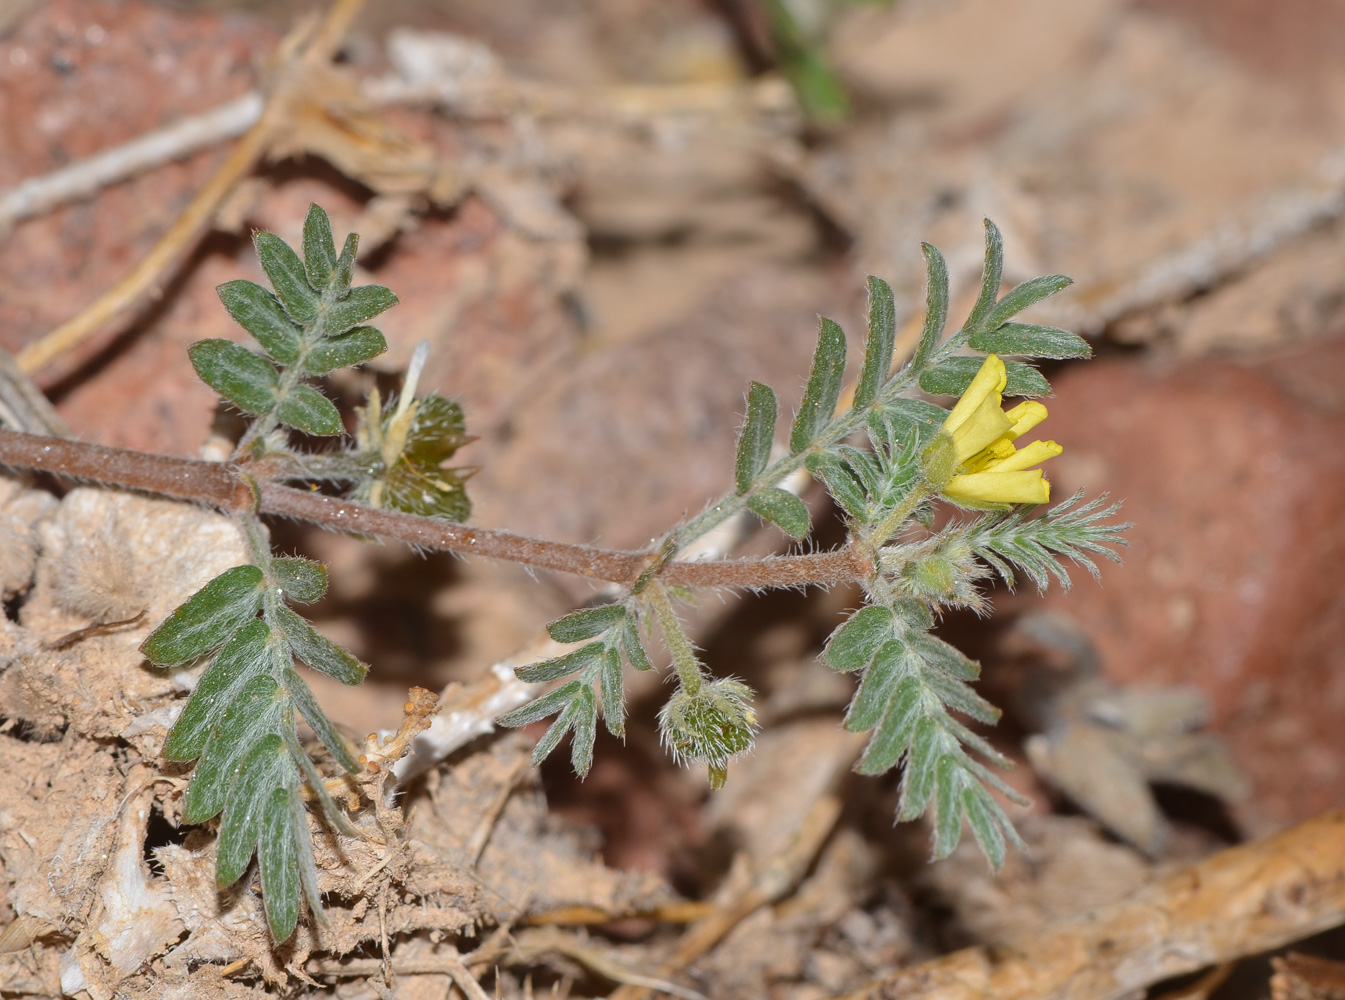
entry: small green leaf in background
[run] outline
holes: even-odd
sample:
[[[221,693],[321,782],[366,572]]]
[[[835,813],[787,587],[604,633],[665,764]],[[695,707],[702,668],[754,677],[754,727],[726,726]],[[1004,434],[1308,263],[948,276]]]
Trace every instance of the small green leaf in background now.
[[[312,435],[331,436],[341,434],[343,427],[339,412],[333,403],[313,387],[298,383],[291,388],[279,407],[277,415],[281,423]]]
[[[273,359],[283,364],[292,364],[299,356],[301,330],[290,318],[274,294],[256,283],[240,279],[221,284],[216,290],[229,315],[254,337]]]
[[[863,366],[854,394],[854,405],[857,409],[869,406],[887,380],[891,366],[895,344],[896,324],[894,295],[889,284],[878,277],[868,276],[869,303],[868,312],[868,327]]]
[[[337,369],[363,363],[385,352],[387,348],[386,340],[379,330],[373,327],[359,326],[331,337],[325,337],[309,351],[304,362],[304,372],[314,375],[326,374]]]
[[[1058,328],[1028,324],[1006,323],[994,330],[979,332],[970,337],[969,346],[975,350],[1004,356],[1013,355],[1053,359],[1079,359],[1091,357],[1093,352],[1088,342],[1075,333]]]
[[[310,285],[304,264],[295,251],[282,239],[273,233],[261,231],[254,234],[254,244],[259,260],[279,299],[288,314],[299,324],[309,324],[317,318],[320,306],[320,297]]]
[[[563,643],[581,642],[603,634],[624,619],[627,612],[623,604],[610,604],[603,606],[583,609],[571,613],[553,622],[547,626],[548,633],[553,640]]]
[[[315,290],[328,288],[336,261],[336,250],[329,217],[326,211],[316,204],[310,205],[303,229],[304,264],[309,283]]]
[[[983,359],[972,357],[953,357],[922,373],[919,380],[921,388],[933,395],[961,395],[967,388],[983,364]],[[1007,383],[1002,395],[1009,397],[1034,397],[1050,395],[1051,390],[1048,382],[1035,368],[1019,362],[1005,361]]]
[[[751,382],[747,396],[747,412],[745,422],[739,437],[735,467],[735,480],[738,495],[745,494],[768,464],[777,416],[777,402],[774,392],[769,386],[756,382]]]
[[[199,376],[218,393],[245,412],[259,414],[267,412],[274,406],[279,379],[276,370],[269,361],[228,340],[220,339],[207,339],[193,343],[188,351],[190,360]]]
[[[844,333],[838,324],[824,317],[820,322],[819,338],[808,383],[791,431],[790,442],[791,453],[797,454],[805,450],[832,418],[842,386],[845,362],[846,346]]]
[[[175,610],[141,645],[140,650],[152,662],[160,666],[171,666],[194,659],[222,645],[246,622],[255,616],[261,600],[263,573],[257,566],[241,565],[232,568],[219,575]]]
[[[884,606],[871,605],[861,609],[853,615],[832,634],[824,650],[824,659],[833,669],[843,672],[851,672],[863,669],[870,663],[880,647],[893,637],[894,619],[893,612]]]
[[[282,589],[287,600],[302,604],[314,603],[324,595],[328,588],[328,573],[324,565],[302,557],[277,557],[272,560],[271,569],[276,581]]]
[[[795,540],[805,539],[810,530],[810,516],[806,504],[798,497],[789,491],[774,487],[768,487],[754,494],[747,503],[748,508],[765,520],[774,524]]]

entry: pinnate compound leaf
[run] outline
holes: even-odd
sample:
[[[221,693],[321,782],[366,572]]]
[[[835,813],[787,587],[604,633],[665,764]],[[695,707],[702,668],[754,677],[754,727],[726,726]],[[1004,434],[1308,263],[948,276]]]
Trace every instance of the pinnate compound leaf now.
[[[824,651],[825,660],[833,669],[843,672],[851,672],[861,670],[870,664],[880,647],[893,638],[894,616],[892,611],[883,606],[871,605],[856,612],[832,634]]]
[[[326,567],[322,564],[302,557],[275,557],[272,562],[272,571],[287,600],[302,604],[307,604],[315,602],[325,595],[328,588],[328,575]]]
[[[312,375],[325,374],[340,368],[357,365],[383,354],[388,348],[383,334],[376,328],[365,326],[358,326],[331,337],[325,337],[309,351],[304,361],[304,371]]]
[[[219,285],[216,290],[229,315],[254,337],[271,357],[282,364],[292,364],[299,356],[301,330],[290,318],[277,298],[272,292],[251,281],[240,279]]]
[[[334,404],[317,390],[305,384],[297,384],[290,389],[278,409],[277,416],[281,423],[312,435],[331,436],[342,433],[343,427],[339,412]]]
[[[320,706],[308,685],[294,670],[290,669],[285,673],[285,682],[295,706],[318,738],[347,773],[353,774],[358,772],[360,768],[348,743]]]
[[[833,416],[842,386],[846,349],[845,336],[840,326],[830,319],[821,318],[819,336],[808,383],[791,431],[790,442],[791,453],[797,454],[808,448]]]
[[[198,375],[218,393],[243,411],[254,414],[266,413],[274,406],[279,379],[276,370],[269,361],[228,340],[215,338],[199,341],[191,345],[188,351],[191,362]]]
[[[892,639],[881,646],[867,670],[846,714],[844,726],[848,731],[861,732],[874,727],[880,721],[899,683],[908,672],[905,662],[906,651],[902,643]]]
[[[522,680],[532,683],[544,683],[570,675],[596,662],[602,655],[606,645],[599,640],[586,645],[561,656],[516,669],[515,674]]]
[[[925,367],[938,345],[947,319],[949,304],[949,281],[946,263],[941,253],[932,244],[922,243],[922,251],[926,259],[927,275],[926,307],[921,338],[911,363],[913,370],[920,371]]]
[[[309,324],[318,317],[321,298],[309,283],[304,263],[290,246],[282,239],[273,233],[262,231],[254,234],[254,244],[259,260],[279,299],[288,314],[299,324]]]
[[[740,496],[749,491],[756,479],[768,464],[777,416],[777,402],[775,394],[768,385],[752,381],[747,394],[747,413],[745,422],[739,437],[735,467],[735,480],[737,492]]]
[[[919,380],[922,390],[937,395],[962,395],[983,364],[983,359],[972,357],[953,357],[922,373]],[[1018,362],[1006,361],[1006,386],[1002,394],[1007,397],[1033,397],[1049,395],[1051,390],[1048,382],[1034,367]]]
[[[287,607],[281,606],[275,609],[273,620],[283,633],[290,646],[294,656],[310,667],[350,686],[361,684],[369,667],[349,652],[320,633],[301,617]]]
[[[285,760],[283,740],[277,732],[264,735],[248,752],[239,764],[237,776],[227,793],[217,841],[216,878],[218,887],[223,889],[233,884],[245,871],[253,855],[268,794],[279,782],[278,765]]]
[[[969,345],[974,350],[1006,356],[1012,355],[1052,359],[1081,359],[1091,357],[1093,352],[1090,344],[1077,334],[1059,328],[1029,324],[1005,323],[996,329],[977,333],[970,338]]]
[[[264,662],[270,629],[263,620],[253,619],[237,630],[218,653],[214,661],[198,682],[181,714],[169,733],[162,753],[167,760],[190,761],[200,756],[215,724],[233,699],[237,688],[255,672],[257,663]]]
[[[315,289],[325,289],[329,284],[337,256],[330,220],[326,211],[316,204],[310,204],[303,229],[304,264],[309,284]]]
[[[522,707],[499,717],[495,721],[498,726],[509,728],[521,727],[543,719],[561,710],[574,700],[578,691],[585,686],[578,679],[565,684]]]
[[[398,303],[398,298],[390,289],[379,285],[367,285],[350,288],[346,296],[331,305],[323,317],[323,329],[330,335],[341,333],[362,324]]]
[[[279,686],[273,677],[260,673],[251,678],[244,686],[238,696],[228,707],[204,749],[193,773],[184,802],[184,820],[189,823],[200,823],[216,815],[222,809],[234,775],[234,767],[243,754],[264,734],[279,729],[285,710],[289,710],[288,699],[282,698]]]
[[[240,565],[224,571],[181,605],[141,643],[140,650],[152,662],[160,666],[171,666],[197,658],[222,645],[248,620],[255,617],[261,598],[263,575],[258,566]]]
[[[573,612],[547,625],[547,632],[553,640],[563,643],[581,642],[599,636],[618,624],[626,617],[626,607],[621,604],[611,604],[598,607],[588,608]]]
[[[894,296],[889,284],[878,277],[868,276],[869,303],[868,308],[868,327],[863,366],[854,394],[854,405],[856,409],[868,406],[876,397],[887,380],[891,367],[895,344],[896,324]]]
[[[284,942],[291,936],[297,923],[300,897],[299,832],[290,800],[291,790],[278,786],[271,791],[264,805],[258,848],[264,905],[269,929],[275,941]],[[307,837],[306,829],[301,835]]]
[[[978,298],[971,311],[964,327],[969,333],[988,328],[986,321],[995,306],[1002,280],[1003,270],[1003,247],[1002,236],[997,226],[988,219],[984,219],[985,249],[982,283]]]
[[[802,539],[808,535],[810,528],[810,516],[806,504],[791,492],[775,487],[768,487],[754,494],[748,501],[747,506],[761,518],[774,524],[794,539]]]

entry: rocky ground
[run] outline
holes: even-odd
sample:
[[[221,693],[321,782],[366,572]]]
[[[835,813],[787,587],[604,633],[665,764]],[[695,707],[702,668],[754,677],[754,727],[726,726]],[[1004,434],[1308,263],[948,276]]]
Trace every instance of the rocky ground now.
[[[1089,335],[1098,359],[1051,369],[1056,495],[1084,486],[1123,498],[1134,527],[1124,563],[1064,590],[997,592],[992,619],[948,619],[943,634],[984,662],[987,696],[1010,710],[995,739],[1020,764],[1009,779],[1036,803],[1018,816],[1033,852],[992,882],[974,853],[925,866],[927,830],[890,826],[896,782],[849,776],[855,743],[837,725],[850,685],[814,662],[822,639],[857,598],[844,591],[708,601],[697,628],[711,667],[746,677],[763,695],[762,743],[720,794],[664,758],[653,725],[657,681],[639,678],[627,745],[599,740],[595,769],[581,785],[558,766],[526,770],[527,733],[475,742],[410,788],[403,810],[369,820],[407,851],[327,862],[340,930],[273,954],[245,905],[227,926],[187,915],[217,905],[194,860],[209,838],[176,827],[180,775],[160,776],[157,710],[181,697],[171,681],[147,675],[134,648],[150,624],[67,650],[49,642],[100,617],[67,580],[98,560],[125,569],[143,603],[163,614],[231,554],[215,517],[155,501],[5,481],[0,754],[12,779],[0,801],[0,994],[93,996],[447,995],[459,950],[489,991],[634,996],[654,976],[710,997],[832,997],[963,944],[1018,939],[1230,845],[1274,834],[1345,802],[1345,537],[1340,502],[1345,476],[1345,7],[1334,0],[939,0],[816,4],[823,48],[853,99],[851,119],[811,126],[768,65],[757,6],[723,1],[400,0],[371,6],[348,36],[336,76],[312,86],[267,161],[240,181],[141,303],[31,372],[77,438],[192,457],[229,426],[187,361],[186,345],[204,337],[240,337],[212,290],[231,277],[260,277],[247,234],[264,227],[294,240],[310,201],[365,238],[361,269],[402,299],[382,323],[390,352],[334,388],[352,402],[372,382],[392,387],[418,340],[432,343],[426,386],[457,396],[468,414],[475,523],[563,540],[638,547],[727,487],[747,380],[768,382],[795,404],[822,312],[859,336],[866,273],[891,280],[903,319],[923,305],[921,239],[948,256],[955,316],[975,297],[985,216],[1004,230],[1009,280],[1062,271],[1077,281],[1038,315]],[[14,0],[0,7],[0,194],[178,120],[202,115],[259,87],[302,8],[288,4]],[[275,541],[331,563],[333,586],[315,620],[375,667],[360,692],[318,688],[335,717],[358,733],[398,726],[409,686],[462,691],[592,592],[567,578],[377,546],[280,524]],[[131,271],[222,163],[234,140],[225,138],[24,218],[0,202],[0,347],[18,357]],[[792,853],[827,802],[838,810],[782,898],[729,920],[722,943],[692,947],[686,920],[733,912],[761,870]],[[1176,996],[1267,997],[1269,967],[1258,958]],[[460,88],[438,105],[388,89],[419,74]],[[131,885],[139,938],[106,940]],[[1297,947],[1345,958],[1339,934]],[[164,572],[178,550],[211,556]]]

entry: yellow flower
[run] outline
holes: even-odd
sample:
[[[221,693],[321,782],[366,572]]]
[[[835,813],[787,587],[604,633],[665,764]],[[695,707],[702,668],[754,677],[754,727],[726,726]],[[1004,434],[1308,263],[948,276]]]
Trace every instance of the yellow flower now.
[[[1045,405],[1029,400],[1005,412],[1001,407],[1007,374],[1003,360],[991,353],[941,427],[940,438],[947,434],[952,444],[951,476],[939,491],[951,500],[973,506],[1010,503],[1038,504],[1048,502],[1050,485],[1039,469],[1031,468],[1063,452],[1055,441],[1036,441],[1018,449],[1013,442],[1042,422],[1048,414]]]

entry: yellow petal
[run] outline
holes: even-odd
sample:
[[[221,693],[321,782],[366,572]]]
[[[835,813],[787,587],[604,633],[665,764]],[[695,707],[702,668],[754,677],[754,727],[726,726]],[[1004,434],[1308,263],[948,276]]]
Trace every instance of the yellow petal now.
[[[942,429],[954,433],[975,412],[980,409],[984,401],[993,395],[994,405],[998,408],[1002,399],[1001,394],[1007,383],[1005,364],[993,353],[987,356],[980,369],[942,425]]]
[[[980,405],[965,417],[961,424],[952,432],[958,464],[962,464],[1000,439],[1005,437],[1013,425],[1000,407],[1000,397],[997,392],[983,397]]]
[[[1028,469],[1062,453],[1063,448],[1054,441],[1042,441],[1038,440],[1025,446],[1002,460],[993,462],[987,467],[987,471],[1002,472],[1010,472]]]
[[[1015,439],[1025,434],[1047,418],[1047,408],[1041,403],[1034,400],[1028,400],[1005,412],[1007,417],[1013,422],[1013,427],[1010,432],[1011,437]]]
[[[1004,472],[984,472],[954,476],[944,488],[942,493],[951,498],[986,503],[1012,503],[1039,504],[1049,501],[1049,483],[1039,470]]]

